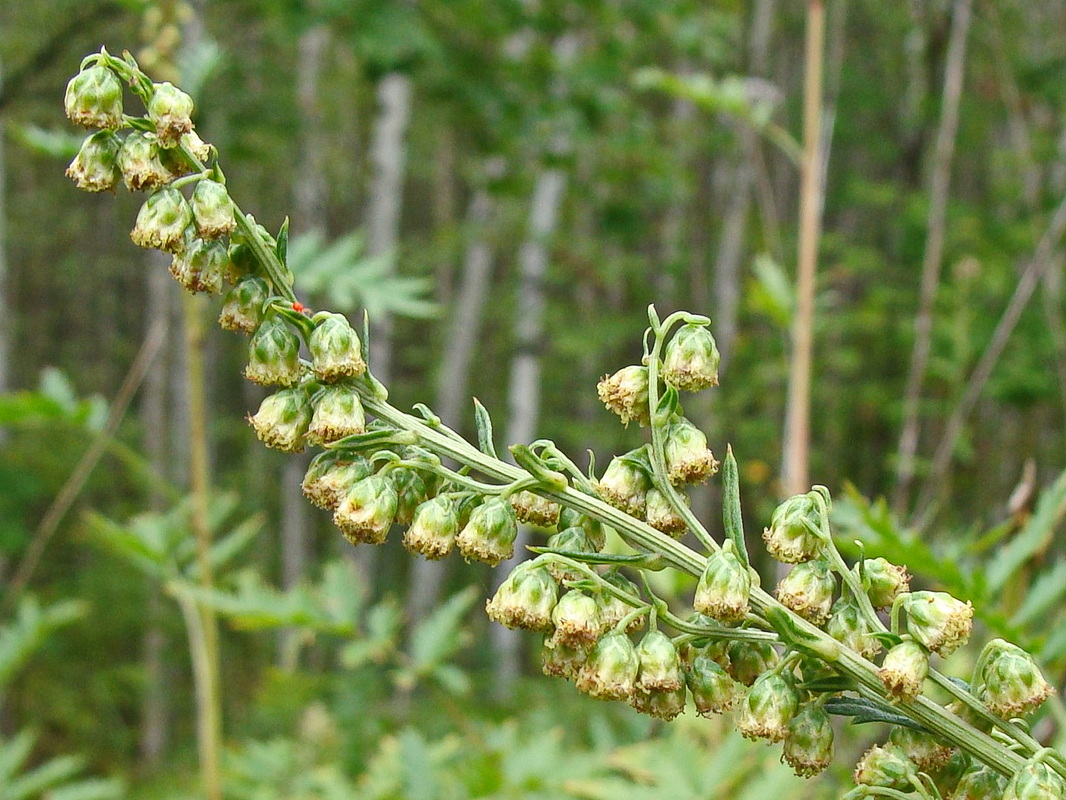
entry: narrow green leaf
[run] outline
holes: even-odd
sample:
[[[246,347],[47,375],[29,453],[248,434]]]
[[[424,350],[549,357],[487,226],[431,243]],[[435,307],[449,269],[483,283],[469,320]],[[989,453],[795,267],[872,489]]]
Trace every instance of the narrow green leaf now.
[[[748,566],[749,562],[743,526],[739,481],[738,466],[732,450],[731,445],[727,445],[727,453],[722,467],[723,481],[723,517],[724,529],[729,539],[733,541],[735,549],[744,566]]]
[[[1026,525],[1012,540],[1001,549],[988,568],[988,591],[993,595],[998,594],[1025,563],[1044,547],[1053,535],[1054,530],[1066,514],[1066,471],[1064,471],[1049,490],[1042,494],[1036,508],[1035,512]]]
[[[475,397],[473,400],[475,408],[475,418],[478,440],[478,445],[481,452],[495,459],[499,459],[494,448],[492,422],[489,413],[480,400]]]
[[[834,715],[852,717],[855,724],[878,722],[910,728],[921,731],[925,729],[907,717],[894,711],[887,706],[862,698],[837,697],[826,700],[824,708],[827,712]]]

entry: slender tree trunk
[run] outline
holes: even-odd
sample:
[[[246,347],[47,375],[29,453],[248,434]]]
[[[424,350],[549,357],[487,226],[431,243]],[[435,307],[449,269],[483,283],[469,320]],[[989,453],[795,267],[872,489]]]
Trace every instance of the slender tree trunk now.
[[[406,136],[411,110],[412,83],[409,77],[399,72],[392,72],[383,77],[377,87],[378,113],[374,126],[370,148],[373,165],[373,172],[369,205],[366,222],[367,248],[369,255],[374,256],[396,252],[399,241],[399,227],[407,146]],[[371,368],[380,380],[388,384],[392,363],[392,322],[387,315],[375,321],[372,339]]]
[[[4,115],[0,114],[0,395],[11,390],[9,357],[12,350],[12,334],[8,298],[9,289],[8,284],[9,276],[6,231],[7,220],[6,213],[6,171],[5,150],[6,146],[5,135],[6,129]],[[3,84],[3,63],[0,61],[0,88]],[[0,431],[0,446],[3,442],[6,432]]]
[[[560,168],[544,169],[538,176],[532,196],[528,235],[519,252],[518,300],[515,323],[516,337],[516,352],[512,361],[508,393],[508,422],[506,433],[506,443],[529,443],[535,437],[540,408],[541,370],[541,348],[543,343],[544,285],[548,265],[550,240],[556,229],[559,212],[568,176]],[[520,637],[516,631],[500,626],[492,626],[492,634],[497,656],[497,673],[496,690],[501,696],[507,694],[520,672]],[[519,562],[526,557],[525,548],[530,538],[530,528],[520,525],[514,556],[493,574],[496,585]]]
[[[804,153],[801,178],[796,309],[792,329],[792,346],[787,407],[783,485],[786,494],[791,495],[809,490],[810,400],[813,342],[815,275],[820,232],[822,131],[822,82],[825,24],[824,0],[808,0],[806,43],[805,47],[804,118]]]
[[[324,56],[329,43],[329,28],[319,23],[303,31],[297,43],[296,99],[300,112],[299,166],[294,187],[294,213],[292,222],[294,230],[304,233],[323,229],[325,220],[327,187],[322,136],[323,114],[319,98],[320,80]],[[305,454],[299,454],[286,460],[281,483],[281,528],[282,586],[286,591],[294,588],[305,578],[310,560],[312,519],[309,506],[303,496],[301,484],[311,457]],[[299,630],[285,628],[278,636],[277,664],[283,671],[292,671],[298,664]]]
[[[905,510],[914,473],[920,428],[919,408],[922,388],[930,354],[936,297],[943,256],[947,204],[964,73],[966,44],[971,16],[971,0],[956,0],[953,7],[953,16],[947,56],[940,125],[936,142],[927,225],[928,231],[923,260],[918,314],[915,321],[915,337],[904,397],[903,417],[899,444],[897,488],[893,500],[894,509],[899,515]]]

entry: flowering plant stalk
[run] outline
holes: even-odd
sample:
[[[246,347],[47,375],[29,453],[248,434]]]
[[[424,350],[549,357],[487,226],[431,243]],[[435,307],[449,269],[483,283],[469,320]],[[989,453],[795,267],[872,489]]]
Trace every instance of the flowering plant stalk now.
[[[88,192],[111,189],[121,180],[132,191],[150,191],[131,235],[136,244],[172,253],[171,273],[190,291],[219,293],[228,285],[219,320],[223,328],[251,334],[246,378],[278,388],[248,420],[269,447],[295,453],[309,444],[321,447],[304,480],[304,490],[353,544],[380,544],[398,524],[406,527],[404,546],[425,558],[440,558],[457,549],[466,559],[495,565],[512,556],[518,522],[533,524],[550,534],[545,545],[512,571],[486,607],[494,621],[543,634],[544,673],[573,680],[578,689],[599,698],[627,701],[640,712],[670,720],[691,705],[702,716],[731,710],[745,737],[783,743],[783,757],[801,776],[815,775],[831,763],[834,714],[890,724],[892,735],[862,756],[849,797],[991,798],[973,787],[1005,786],[1003,797],[1066,797],[1066,758],[1033,739],[1025,720],[1052,692],[1029,653],[1000,639],[984,646],[970,683],[948,679],[930,663],[967,643],[974,609],[942,592],[910,591],[906,568],[875,557],[847,565],[831,537],[829,491],[820,485],[779,505],[762,537],[770,555],[794,566],[772,595],[761,588],[746,551],[736,460],[729,449],[720,465],[702,432],[685,417],[681,395],[718,385],[718,354],[707,318],[679,311],[661,320],[651,306],[642,360],[602,379],[597,392],[609,410],[650,430],[648,443],[585,473],[548,438],[509,447],[514,464],[497,457],[488,412],[476,403],[477,445],[464,440],[421,403],[410,414],[395,408],[369,368],[367,320],[358,333],[343,315],[309,309],[297,299],[286,263],[287,225],[274,237],[231,200],[215,149],[201,140],[192,124],[193,100],[175,87],[151,82],[128,53],[119,58],[104,51],[88,56],[66,90],[66,112],[73,121],[94,129],[67,173]],[[685,487],[708,480],[722,468],[724,541],[718,542],[690,509]],[[698,578],[691,614],[679,613],[654,593],[644,573],[668,567]],[[607,526],[631,548],[625,555],[603,553]],[[145,114],[127,114],[123,85],[144,105]],[[929,682],[952,699],[946,707],[925,694]],[[679,540],[690,533],[699,551]]]

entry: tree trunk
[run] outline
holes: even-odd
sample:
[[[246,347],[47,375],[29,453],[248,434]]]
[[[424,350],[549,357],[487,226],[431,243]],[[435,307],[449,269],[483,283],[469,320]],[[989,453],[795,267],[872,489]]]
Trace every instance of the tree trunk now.
[[[898,474],[893,506],[898,515],[905,511],[914,474],[920,427],[919,403],[931,348],[935,303],[943,257],[947,204],[964,73],[966,44],[971,15],[971,0],[955,0],[944,83],[940,125],[937,136],[927,222],[928,231],[923,259],[918,313],[915,322],[915,336],[904,398],[904,406],[898,454]]]
[[[372,257],[396,252],[399,239],[399,228],[407,145],[405,139],[410,116],[412,88],[410,77],[398,72],[393,72],[384,76],[378,84],[376,93],[379,107],[370,145],[373,173],[366,223],[367,251]],[[387,385],[390,377],[392,353],[392,322],[386,314],[382,319],[372,321],[374,325],[371,343],[371,368],[376,376]]]

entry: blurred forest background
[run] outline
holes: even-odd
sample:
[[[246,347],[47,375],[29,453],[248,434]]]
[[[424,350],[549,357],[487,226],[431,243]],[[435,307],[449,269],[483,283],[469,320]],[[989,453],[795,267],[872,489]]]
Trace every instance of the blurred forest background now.
[[[199,766],[220,754],[205,752],[193,677],[219,620],[223,796],[235,798],[835,797],[874,726],[840,735],[838,766],[816,784],[793,778],[770,750],[743,742],[721,722],[687,718],[664,727],[539,677],[532,639],[493,629],[479,611],[494,578],[479,565],[416,563],[397,543],[356,555],[298,492],[305,460],[265,451],[244,422],[264,393],[240,378],[244,341],[213,326],[216,304],[185,301],[161,262],[128,240],[140,199],[80,194],[62,172],[81,140],[62,117],[62,89],[87,52],[131,49],[149,74],[179,83],[197,98],[196,129],[219,149],[234,198],[273,231],[291,217],[290,260],[306,303],[373,318],[375,370],[401,409],[423,401],[460,432],[473,434],[472,395],[492,411],[501,440],[551,437],[576,458],[592,447],[602,463],[640,441],[597,402],[596,379],[639,358],[647,304],[708,314],[723,356],[722,387],[686,407],[721,455],[729,441],[739,459],[749,534],[756,535],[795,478],[784,472],[794,342],[806,17],[821,2],[652,0],[245,0],[222,3],[40,0],[0,5],[0,796],[63,799],[203,796]],[[910,566],[918,582],[975,601],[987,630],[1033,648],[1060,687],[1066,674],[1066,632],[1059,616],[1066,570],[1055,536],[1066,508],[1066,285],[1066,1],[910,0],[896,4],[826,0],[816,213],[821,222],[814,301],[809,479],[833,490],[842,537]],[[213,585],[194,567],[189,493],[198,443],[206,444],[215,548]],[[717,517],[714,481],[693,503],[706,520]],[[1040,730],[1052,738],[1066,714],[1056,706]]]

